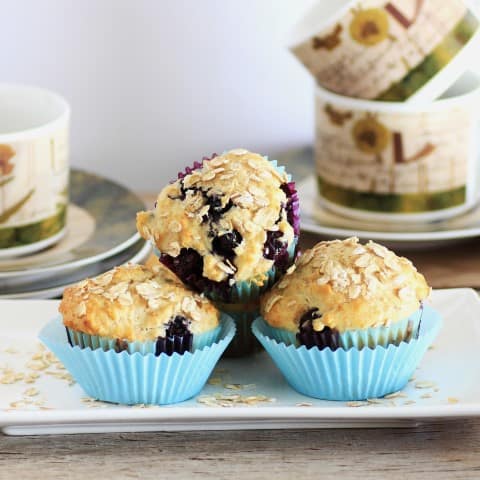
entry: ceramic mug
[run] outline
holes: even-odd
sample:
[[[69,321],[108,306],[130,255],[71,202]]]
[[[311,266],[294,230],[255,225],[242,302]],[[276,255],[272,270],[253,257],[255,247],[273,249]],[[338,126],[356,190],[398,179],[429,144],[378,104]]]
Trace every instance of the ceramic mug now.
[[[341,96],[318,87],[316,91],[316,142],[315,151],[317,176],[321,201],[333,211],[358,219],[386,221],[433,221],[447,218],[461,213],[474,205],[478,198],[478,115],[480,100],[480,80],[475,74],[467,72],[439,99],[427,105],[370,101]]]
[[[27,254],[44,248],[58,241],[64,233],[68,200],[69,161],[69,130],[70,108],[66,101],[58,95],[42,88],[20,85],[0,84],[0,175],[0,257]]]
[[[412,101],[426,103],[438,97],[465,72],[476,54],[475,48],[478,44],[479,22],[474,13],[460,0],[318,0],[292,33],[290,49],[312,74],[320,86],[337,93],[351,97],[383,101]]]

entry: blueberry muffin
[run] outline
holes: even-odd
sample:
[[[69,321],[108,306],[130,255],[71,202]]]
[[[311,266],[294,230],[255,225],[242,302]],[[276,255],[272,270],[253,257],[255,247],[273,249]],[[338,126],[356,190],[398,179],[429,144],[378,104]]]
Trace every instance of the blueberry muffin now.
[[[152,269],[139,265],[126,265],[114,269],[99,276],[84,281],[66,289],[59,307],[67,333],[70,344],[108,349],[148,352],[154,352],[156,356],[165,353],[170,356],[173,352],[182,354],[195,348],[197,339],[204,339],[219,328],[219,312],[209,300],[185,287],[173,273],[161,264]]]
[[[252,330],[292,388],[304,395],[325,400],[351,401],[379,398],[405,387],[441,328],[441,316],[429,305],[421,303],[431,291],[424,278],[407,259],[398,257],[392,252],[372,241],[362,246],[355,237],[342,241],[322,242],[304,253],[284,278],[261,298],[262,316],[253,321]]]
[[[165,405],[184,401],[200,393],[218,361],[235,334],[234,320],[220,312],[204,297],[187,289],[172,272],[161,264],[152,269],[137,265],[126,265],[84,281],[65,290],[59,309],[62,315],[53,319],[42,328],[39,338],[62,363],[85,393],[94,399],[126,405],[141,404]]]
[[[425,280],[408,259],[397,256],[386,248],[371,241],[362,246],[356,237],[342,241],[338,240],[320,243],[302,255],[284,278],[261,298],[261,313],[266,322],[272,327],[286,333],[284,338],[295,338],[298,345],[331,349],[383,345],[411,340],[417,335],[422,313],[422,302],[431,292]]]
[[[235,149],[218,156],[204,159],[202,164],[196,164],[160,192],[154,210],[137,213],[137,228],[143,238],[151,240],[159,251],[161,262],[173,271],[187,285],[215,300],[230,303],[254,300],[293,264],[299,230],[298,209],[298,199],[294,184],[284,170],[262,156],[243,149]]]

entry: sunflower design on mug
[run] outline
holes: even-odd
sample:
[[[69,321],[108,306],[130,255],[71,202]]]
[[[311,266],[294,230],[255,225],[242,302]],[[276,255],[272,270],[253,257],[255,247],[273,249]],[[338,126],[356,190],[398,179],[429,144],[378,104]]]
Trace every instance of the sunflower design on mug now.
[[[363,118],[362,118],[355,123],[352,130],[352,135],[357,148],[364,153],[378,155],[388,146],[391,136],[390,130],[381,123],[372,115],[367,115]]]
[[[389,26],[388,15],[383,9],[377,8],[370,8],[368,9],[355,11],[353,14],[354,15],[349,28],[351,37],[357,42],[366,46],[374,46],[389,37]]]
[[[16,153],[14,149],[10,145],[4,144],[0,144],[0,177],[6,176],[11,174],[15,166],[9,161],[14,157]]]

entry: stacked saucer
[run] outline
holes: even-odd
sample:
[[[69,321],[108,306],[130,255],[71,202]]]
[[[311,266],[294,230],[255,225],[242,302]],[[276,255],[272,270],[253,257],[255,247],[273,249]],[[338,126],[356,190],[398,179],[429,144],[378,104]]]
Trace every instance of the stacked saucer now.
[[[10,256],[8,249],[0,250],[0,298],[52,298],[61,295],[65,287],[87,277],[96,275],[122,264],[130,262],[139,263],[145,261],[150,253],[150,247],[137,233],[134,220],[136,212],[144,208],[143,201],[125,188],[107,179],[78,170],[72,170],[70,176],[70,203],[67,210],[66,233],[58,243],[38,252],[23,256]]]
[[[295,149],[276,156],[284,163],[290,162],[294,166],[293,170],[299,180],[298,185],[299,195],[302,199],[301,207],[302,231],[320,236],[325,239],[346,238],[356,235],[364,241],[371,240],[377,241],[395,250],[426,250],[461,243],[480,237],[480,202],[464,213],[447,219],[425,222],[410,222],[384,221],[380,222],[340,215],[326,206],[319,197],[316,175],[312,171],[314,152],[309,148]],[[477,176],[477,191],[480,191],[480,161]]]

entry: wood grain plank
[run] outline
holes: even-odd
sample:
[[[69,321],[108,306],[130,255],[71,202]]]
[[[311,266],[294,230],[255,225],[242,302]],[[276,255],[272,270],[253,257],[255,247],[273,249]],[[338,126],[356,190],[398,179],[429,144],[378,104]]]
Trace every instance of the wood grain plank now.
[[[90,478],[89,472],[95,472],[100,476],[113,475],[117,478],[144,478],[152,476],[182,478],[244,478],[291,478],[301,476],[329,478],[374,479],[436,478],[480,478],[480,420],[462,420],[423,425],[415,428],[385,429],[351,429],[271,431],[266,430],[240,431],[115,434],[32,437],[0,437],[0,478],[83,478]]]

